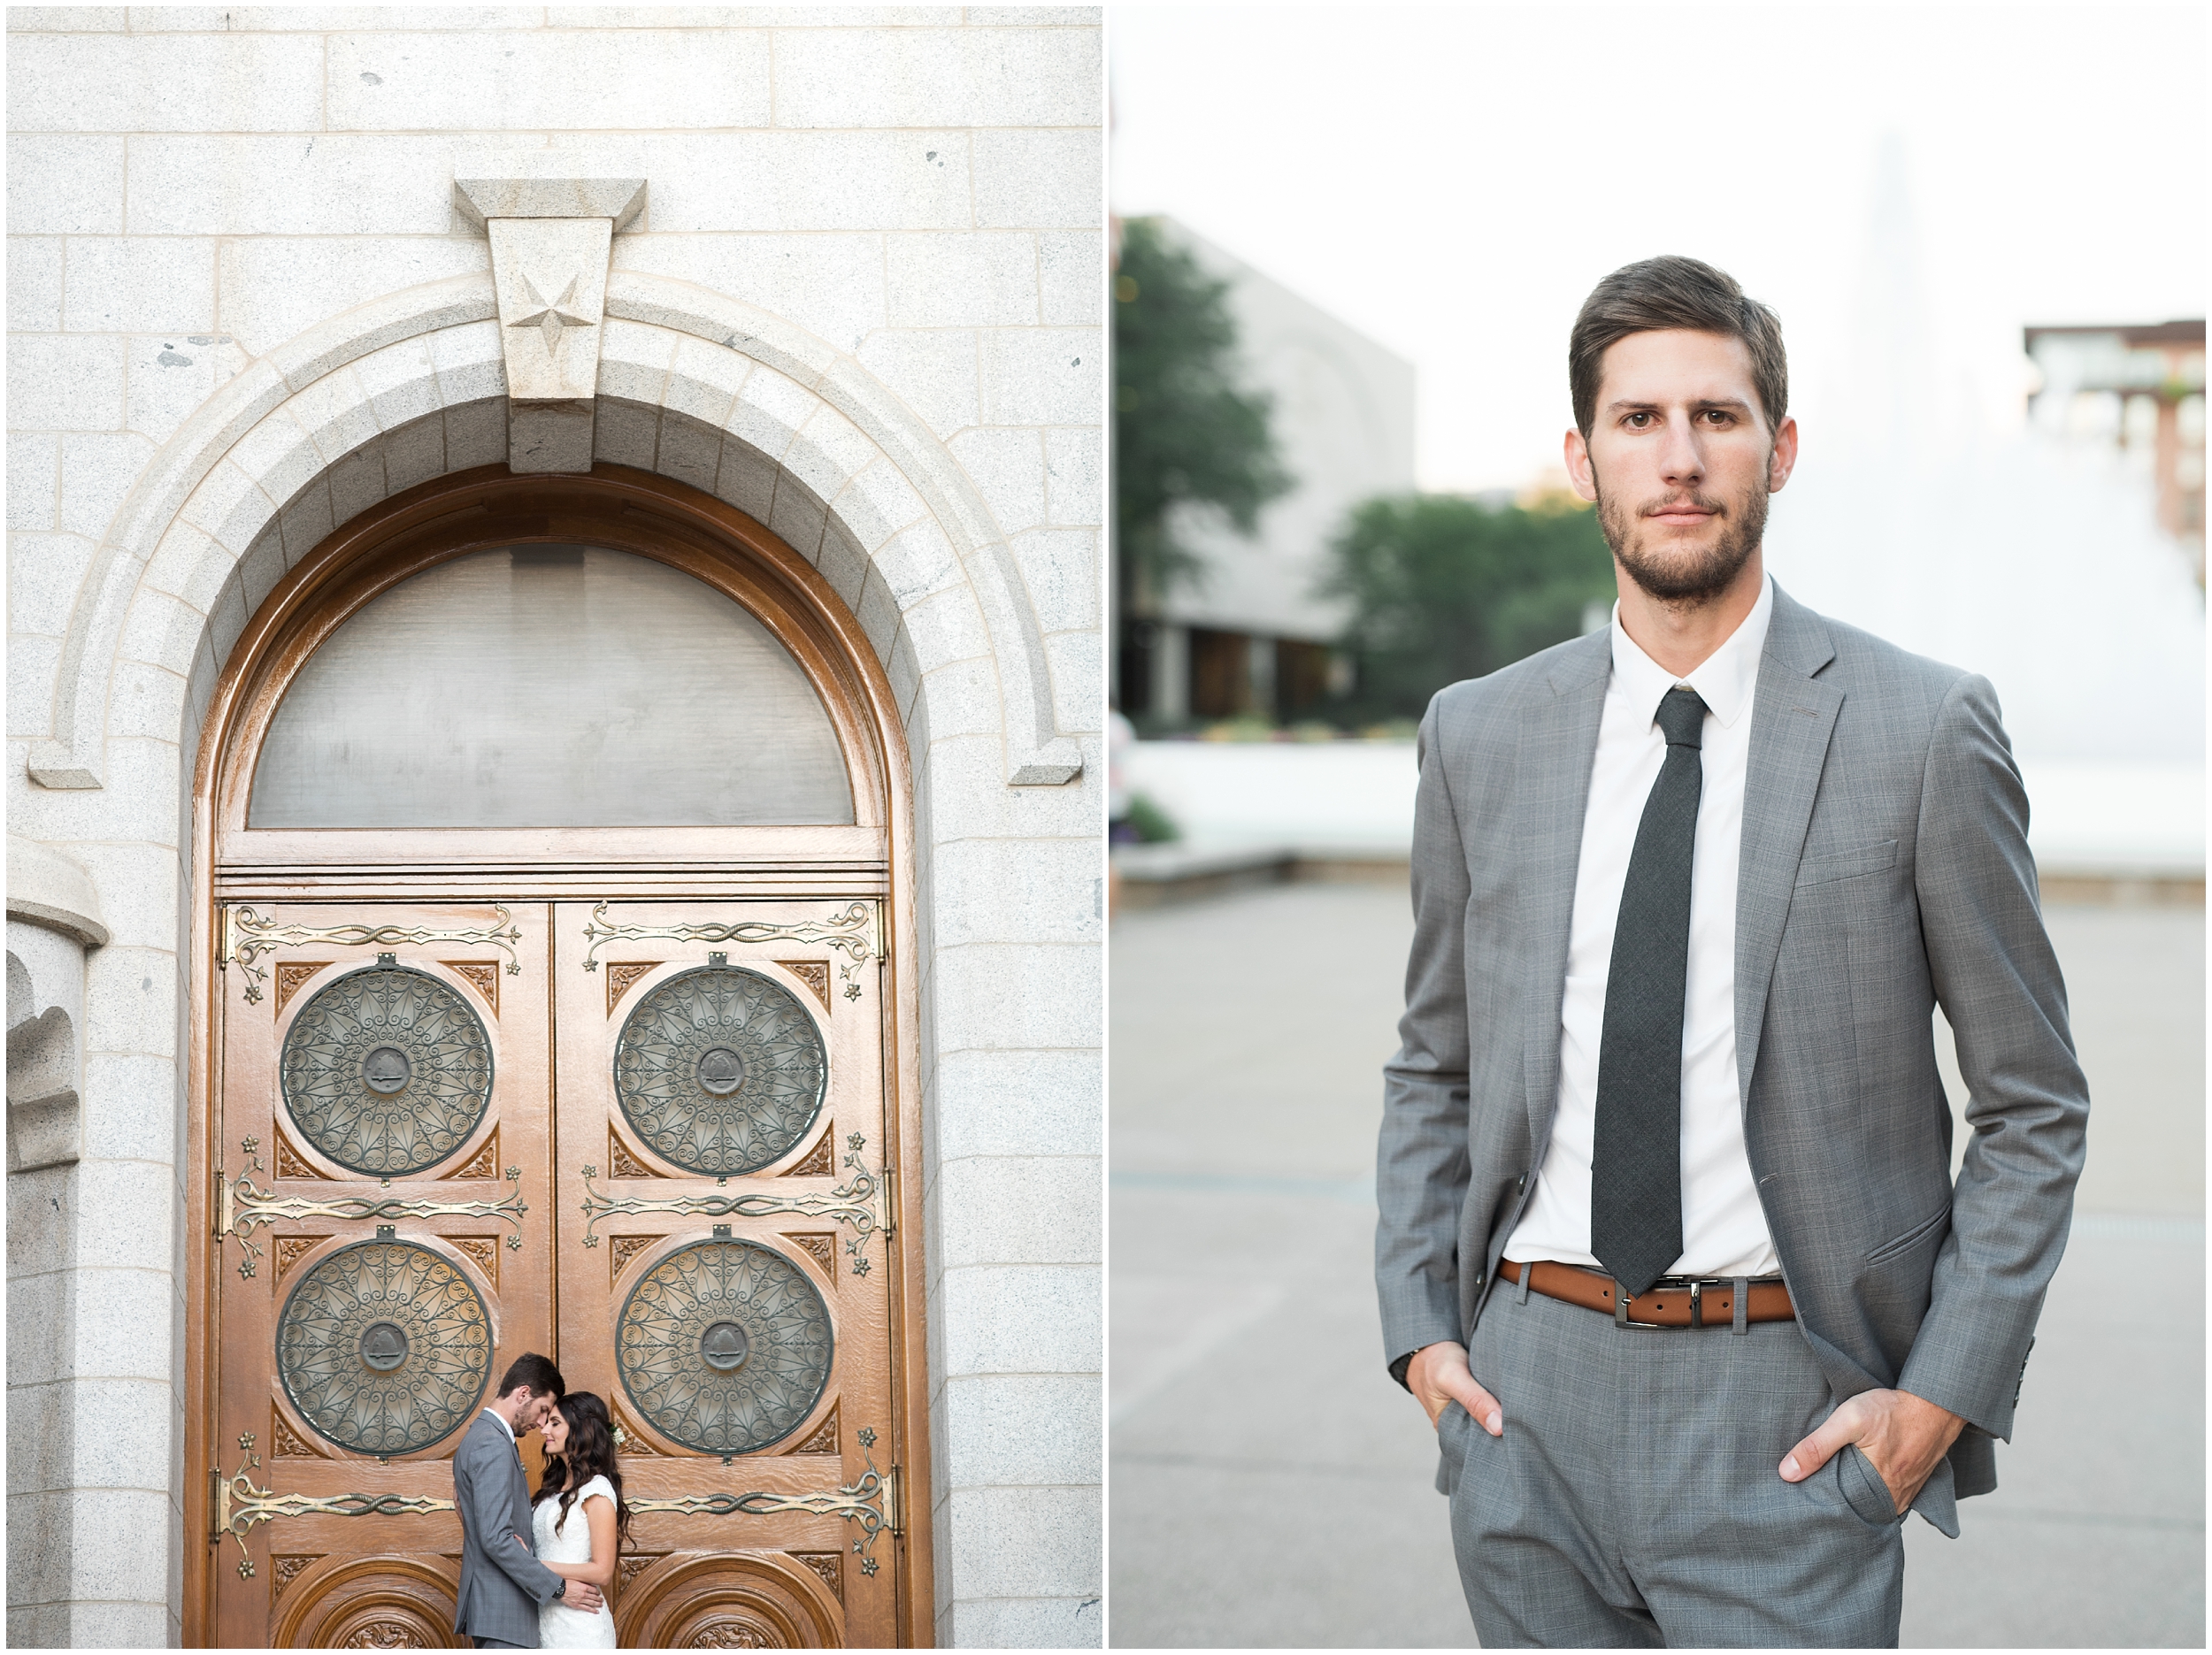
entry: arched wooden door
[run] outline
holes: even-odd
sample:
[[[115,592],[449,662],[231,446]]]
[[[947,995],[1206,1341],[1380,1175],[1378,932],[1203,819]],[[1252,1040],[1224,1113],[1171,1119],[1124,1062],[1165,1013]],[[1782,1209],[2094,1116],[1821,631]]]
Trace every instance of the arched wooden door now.
[[[199,1005],[196,1158],[204,1170],[189,1352],[196,1385],[187,1449],[208,1490],[207,1542],[188,1569],[188,1631],[216,1645],[449,1644],[461,1542],[449,1458],[504,1367],[526,1350],[551,1355],[571,1390],[600,1393],[617,1421],[634,1526],[611,1597],[625,1646],[786,1647],[927,1642],[926,1545],[907,1491],[926,1483],[912,1143],[911,1023],[895,946],[905,895],[905,769],[885,678],[850,617],[813,570],[757,525],[686,488],[631,472],[548,480],[489,471],[426,485],[335,535],[279,587],[248,629],[207,721],[196,829],[211,966]]]

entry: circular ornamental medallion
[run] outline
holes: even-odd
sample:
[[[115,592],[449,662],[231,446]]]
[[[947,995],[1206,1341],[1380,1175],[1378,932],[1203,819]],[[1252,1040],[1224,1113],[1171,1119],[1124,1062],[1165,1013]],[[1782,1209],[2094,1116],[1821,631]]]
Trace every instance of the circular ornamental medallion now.
[[[817,1024],[795,996],[765,976],[739,967],[709,966],[680,973],[647,994],[627,1016],[616,1046],[613,1082],[625,1117],[652,1152],[693,1174],[722,1176],[758,1171],[796,1148],[815,1123],[825,1094],[827,1058]]]
[[[434,976],[406,967],[379,966],[342,975],[317,992],[302,1008],[286,1034],[280,1061],[280,1085],[290,1119],[309,1144],[348,1170],[380,1177],[405,1176],[426,1171],[461,1149],[485,1116],[492,1090],[490,1043],[480,1018],[457,992]]]
[[[757,1243],[718,1239],[682,1247],[664,1259],[636,1284],[623,1305],[617,1328],[617,1365],[625,1389],[645,1422],[679,1444],[701,1452],[726,1455],[756,1452],[793,1433],[810,1414],[829,1377],[833,1342],[826,1306],[806,1276],[785,1257]]]
[[[285,1391],[306,1422],[321,1436],[348,1450],[382,1456],[416,1452],[436,1443],[470,1419],[489,1377],[492,1346],[485,1303],[473,1286],[443,1255],[417,1244],[378,1239],[345,1246],[311,1268],[288,1294],[276,1327],[277,1366]]]

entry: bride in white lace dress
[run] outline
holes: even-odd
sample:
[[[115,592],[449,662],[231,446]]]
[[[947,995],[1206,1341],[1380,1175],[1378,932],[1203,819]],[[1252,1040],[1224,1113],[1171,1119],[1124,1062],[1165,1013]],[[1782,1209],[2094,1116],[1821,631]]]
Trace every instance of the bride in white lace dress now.
[[[610,1599],[596,1611],[572,1609],[557,1599],[540,1606],[539,1647],[616,1648],[617,1643],[611,1594],[619,1534],[628,1526],[610,1419],[603,1399],[588,1391],[566,1394],[543,1429],[546,1452],[545,1475],[534,1505],[533,1518],[538,1561],[567,1579],[590,1582]]]

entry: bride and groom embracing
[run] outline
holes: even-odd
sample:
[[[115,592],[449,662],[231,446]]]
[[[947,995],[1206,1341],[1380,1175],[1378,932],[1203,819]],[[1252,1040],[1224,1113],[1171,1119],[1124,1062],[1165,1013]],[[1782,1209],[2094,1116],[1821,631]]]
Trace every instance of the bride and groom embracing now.
[[[455,1628],[480,1648],[616,1647],[615,1621],[603,1593],[612,1581],[620,1536],[628,1527],[611,1421],[603,1399],[590,1392],[566,1393],[563,1377],[549,1359],[533,1353],[517,1358],[500,1382],[496,1396],[472,1422],[453,1460],[456,1503],[465,1534]],[[518,1448],[518,1436],[534,1429],[544,1437],[545,1474],[533,1498]]]

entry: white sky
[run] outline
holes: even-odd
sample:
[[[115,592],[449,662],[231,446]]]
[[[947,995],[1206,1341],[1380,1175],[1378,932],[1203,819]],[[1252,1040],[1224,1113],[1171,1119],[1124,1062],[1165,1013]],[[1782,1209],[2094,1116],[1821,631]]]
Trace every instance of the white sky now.
[[[1570,412],[1563,368],[1568,329],[1583,296],[1608,270],[1664,250],[1717,263],[1782,313],[1809,460],[1851,316],[1878,140],[1899,135],[1908,164],[1937,376],[1981,425],[2016,423],[2025,378],[2022,324],[2163,319],[2205,315],[2203,10],[1807,8],[1118,6],[1108,11],[1113,124],[1110,197],[1118,213],[1167,212],[1415,363],[1420,379],[1420,481],[1436,490],[1519,486],[1557,461]]]

